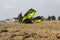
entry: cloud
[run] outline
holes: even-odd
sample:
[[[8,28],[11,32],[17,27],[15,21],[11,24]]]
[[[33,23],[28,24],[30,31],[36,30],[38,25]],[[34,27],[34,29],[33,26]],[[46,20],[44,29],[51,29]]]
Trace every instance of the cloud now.
[[[59,9],[60,11],[60,0],[0,0],[0,19],[12,18],[12,17],[16,16],[21,12],[24,14],[28,9],[33,8],[37,11],[35,15],[35,16],[42,15],[46,17],[46,16],[50,15],[54,15],[59,16],[60,12]]]
[[[60,6],[60,0],[56,0],[56,5],[59,6]]]

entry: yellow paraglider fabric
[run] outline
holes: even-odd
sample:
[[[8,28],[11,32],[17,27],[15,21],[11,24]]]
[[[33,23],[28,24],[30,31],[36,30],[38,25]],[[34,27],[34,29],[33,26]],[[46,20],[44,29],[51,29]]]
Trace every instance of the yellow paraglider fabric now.
[[[26,19],[30,19],[34,16],[35,12],[33,12],[29,14],[28,15],[23,17],[22,22]]]
[[[43,21],[39,19],[40,20],[35,20],[34,23],[39,23]]]

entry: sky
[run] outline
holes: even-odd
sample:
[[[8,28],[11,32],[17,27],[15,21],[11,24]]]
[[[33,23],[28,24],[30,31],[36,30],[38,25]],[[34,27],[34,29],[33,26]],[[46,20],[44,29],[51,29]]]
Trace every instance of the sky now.
[[[41,16],[48,17],[50,14],[50,16],[55,15],[56,17],[60,16],[60,0],[0,0],[0,20],[9,19],[15,17],[17,17],[20,12],[24,13],[23,14],[23,15],[31,8],[35,9],[36,11],[35,17],[36,16]]]

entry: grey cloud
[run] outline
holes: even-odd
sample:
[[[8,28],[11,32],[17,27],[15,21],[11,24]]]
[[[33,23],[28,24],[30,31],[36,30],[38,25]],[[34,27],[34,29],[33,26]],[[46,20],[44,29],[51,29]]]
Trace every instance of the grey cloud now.
[[[12,18],[12,17],[16,16],[21,12],[24,14],[28,9],[33,8],[37,11],[35,15],[35,16],[42,15],[46,17],[50,15],[54,15],[59,16],[60,14],[60,10],[59,12],[60,8],[60,0],[0,0],[0,19]]]

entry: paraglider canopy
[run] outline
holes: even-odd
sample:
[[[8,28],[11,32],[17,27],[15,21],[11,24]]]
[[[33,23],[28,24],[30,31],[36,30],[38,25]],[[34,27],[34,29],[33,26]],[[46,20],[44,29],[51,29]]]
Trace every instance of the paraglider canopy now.
[[[24,16],[26,16],[30,14],[32,14],[32,12],[36,12],[36,10],[35,10],[31,8],[32,9],[30,9],[26,12]]]
[[[31,8],[32,9],[30,9],[27,11],[22,19],[22,22],[27,19],[31,19],[34,15],[36,12],[36,10],[35,10]]]

